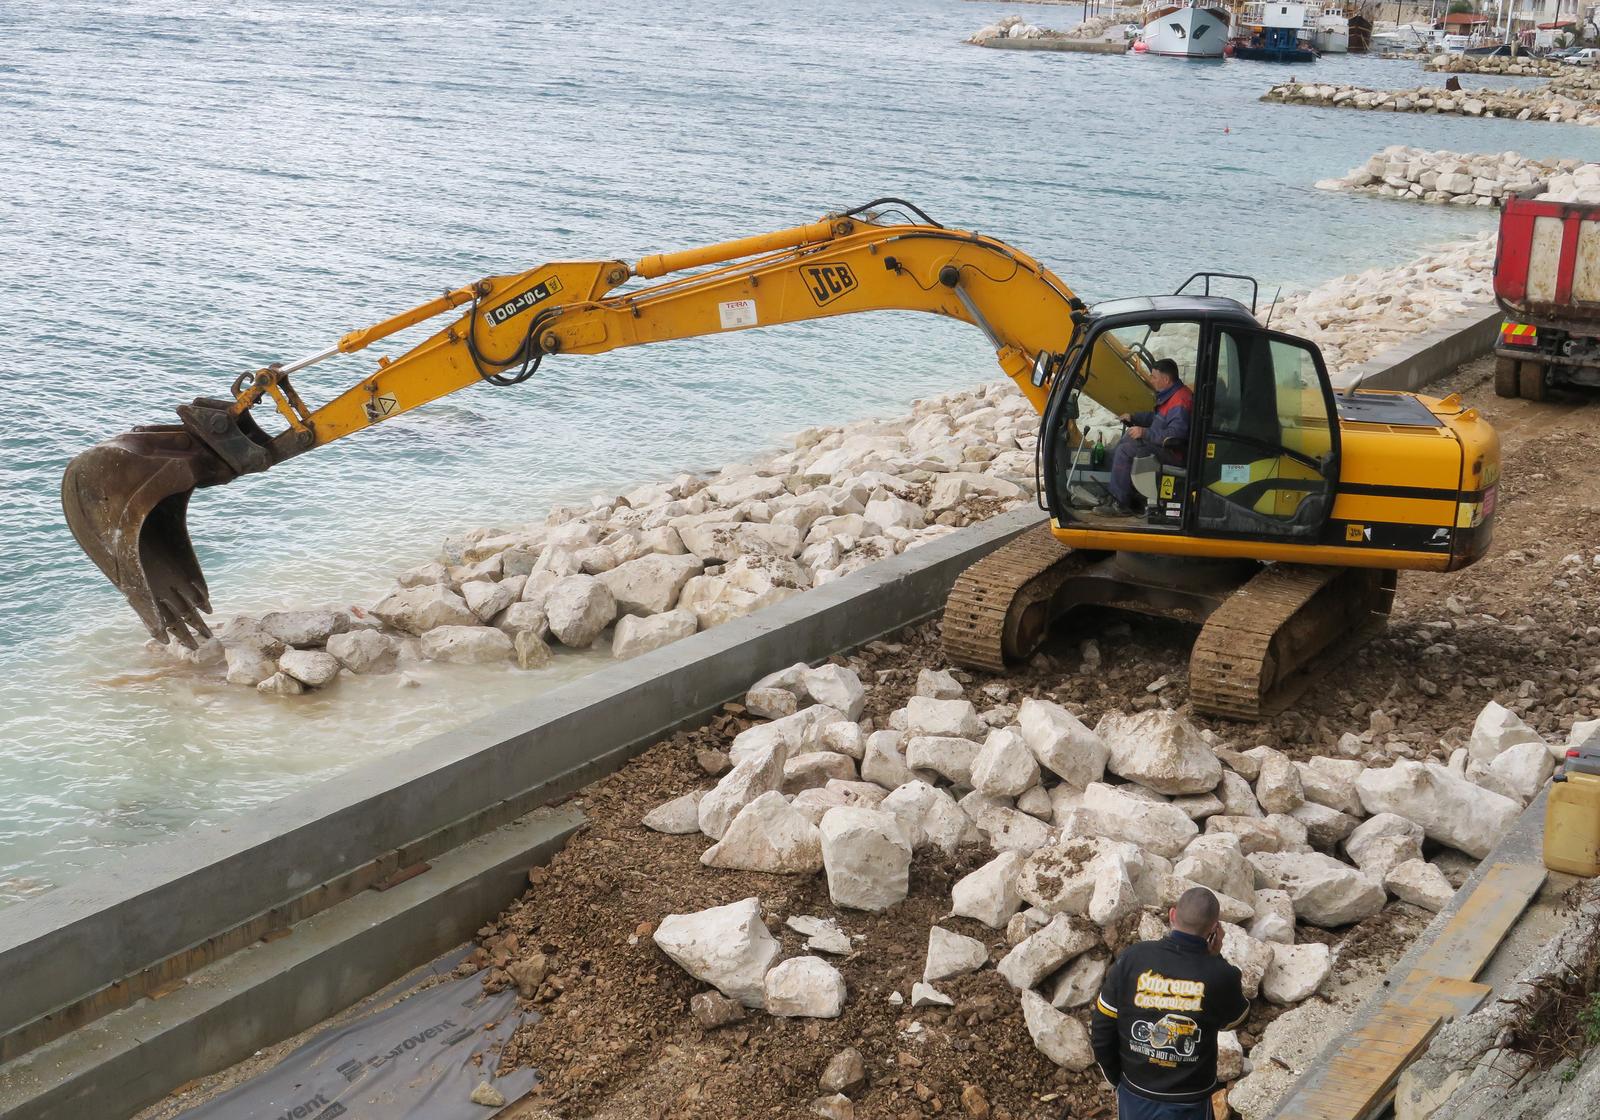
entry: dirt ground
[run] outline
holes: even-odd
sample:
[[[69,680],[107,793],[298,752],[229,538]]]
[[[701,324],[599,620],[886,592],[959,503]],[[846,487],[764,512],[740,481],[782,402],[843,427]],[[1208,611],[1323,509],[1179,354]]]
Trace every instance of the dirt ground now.
[[[720,749],[749,722],[736,708],[654,746],[627,767],[584,791],[580,803],[592,821],[533,881],[525,897],[479,936],[486,984],[509,984],[501,965],[542,953],[549,974],[532,999],[546,1017],[516,1038],[503,1063],[537,1065],[547,1078],[539,1091],[507,1112],[518,1119],[807,1116],[824,1064],[843,1047],[855,1046],[864,1056],[869,1084],[854,1095],[856,1117],[1096,1118],[1113,1116],[1112,1101],[1097,1073],[1062,1072],[1035,1050],[1024,1027],[1016,995],[992,968],[942,985],[955,1008],[913,1011],[888,999],[920,979],[928,929],[946,910],[951,884],[985,858],[975,849],[950,862],[924,853],[913,865],[909,900],[881,916],[833,910],[824,879],[706,870],[698,862],[704,838],[660,836],[637,823],[657,803],[713,781],[697,762],[697,752]],[[1461,391],[1498,429],[1504,449],[1498,520],[1492,556],[1461,573],[1402,575],[1390,630],[1353,655],[1325,666],[1289,712],[1256,726],[1197,720],[1239,748],[1267,742],[1302,756],[1330,752],[1343,732],[1365,735],[1368,760],[1449,755],[1487,699],[1498,698],[1551,737],[1600,709],[1600,494],[1585,469],[1600,447],[1593,402],[1530,403],[1495,398],[1486,359],[1466,366],[1434,392]],[[795,914],[832,915],[857,939],[855,953],[839,962],[850,991],[838,1020],[781,1020],[756,1012],[740,1023],[703,1032],[687,1012],[701,986],[657,950],[648,936],[665,915],[725,903],[756,894],[787,955],[805,951],[782,921]],[[1032,695],[1052,697],[1093,722],[1103,711],[1157,703],[1186,709],[1186,665],[1192,629],[1150,620],[1088,614],[1015,675],[962,677],[979,708]],[[932,623],[835,660],[856,668],[870,688],[868,715],[882,723],[913,692],[920,667],[945,667]],[[1337,935],[1302,928],[1302,935],[1342,944],[1340,969],[1381,970],[1397,959],[1420,925],[1417,914],[1388,911]],[[944,925],[987,942],[996,960],[1007,948],[1004,935],[962,918]],[[1245,1029],[1246,1047],[1277,1011],[1262,1003]],[[1103,658],[1098,672],[1082,673],[1082,642],[1093,639]],[[1172,682],[1153,694],[1146,687],[1163,676]]]

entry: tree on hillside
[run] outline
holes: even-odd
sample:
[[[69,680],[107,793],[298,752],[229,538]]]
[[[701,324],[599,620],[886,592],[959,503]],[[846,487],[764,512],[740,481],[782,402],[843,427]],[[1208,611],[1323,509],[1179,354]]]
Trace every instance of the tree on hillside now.
[[[1475,12],[1475,7],[1471,0],[1452,0],[1448,8],[1448,14],[1469,14]]]

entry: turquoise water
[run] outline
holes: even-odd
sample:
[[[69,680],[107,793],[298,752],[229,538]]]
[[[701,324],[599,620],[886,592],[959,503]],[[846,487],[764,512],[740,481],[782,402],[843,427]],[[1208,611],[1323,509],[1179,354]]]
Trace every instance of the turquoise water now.
[[[1169,289],[1200,266],[1255,273],[1269,291],[1407,258],[1428,245],[1485,228],[1489,216],[1315,192],[1313,181],[1343,173],[1386,144],[1600,158],[1600,131],[1570,127],[1267,106],[1256,98],[1287,71],[1264,64],[984,51],[960,40],[1012,8],[947,0],[738,5],[370,3],[132,3],[13,3],[0,8],[0,719],[0,901],[62,880],[103,853],[221,817],[588,669],[580,657],[550,675],[488,670],[425,673],[422,688],[402,691],[386,677],[292,706],[209,684],[150,658],[134,615],[69,541],[55,496],[63,463],[74,452],[131,424],[168,420],[177,401],[222,392],[240,370],[321,350],[340,334],[476,277],[558,258],[623,258],[790,225],[888,193],[912,198],[942,221],[1005,237],[1044,260],[1088,298]],[[362,600],[454,530],[539,518],[550,504],[743,457],[802,425],[900,411],[911,399],[995,376],[981,336],[951,322],[884,314],[545,364],[537,380],[511,391],[481,387],[261,476],[197,496],[190,521],[220,612]],[[1416,84],[1418,65],[1346,57],[1295,72],[1376,86]],[[308,399],[325,401],[368,367],[346,358],[297,379]],[[1074,10],[1026,6],[1028,19],[1065,27]]]

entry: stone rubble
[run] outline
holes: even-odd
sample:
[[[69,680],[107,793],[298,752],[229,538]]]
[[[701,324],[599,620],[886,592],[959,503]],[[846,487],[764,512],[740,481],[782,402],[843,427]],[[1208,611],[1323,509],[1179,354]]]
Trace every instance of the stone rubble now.
[[[1426,113],[1595,125],[1600,123],[1600,109],[1591,92],[1564,81],[1552,82],[1532,91],[1513,88],[1450,91],[1433,85],[1394,90],[1372,90],[1357,86],[1289,81],[1271,87],[1261,101],[1379,111]]]
[[[1571,158],[1538,160],[1510,151],[1494,154],[1474,154],[1393,145],[1383,149],[1343,177],[1317,181],[1317,189],[1355,192],[1436,204],[1492,207],[1514,194],[1550,201],[1600,201],[1600,165]]]
[[[922,970],[907,999],[912,1010],[955,1006],[936,985],[994,966],[1018,996],[1034,1046],[1064,1069],[1088,1068],[1087,1013],[1113,955],[1133,936],[1161,936],[1167,908],[1194,884],[1212,888],[1223,907],[1223,956],[1240,969],[1248,996],[1291,1007],[1314,996],[1338,964],[1338,951],[1319,937],[1297,937],[1300,924],[1336,930],[1371,917],[1393,901],[1437,911],[1454,893],[1440,863],[1424,858],[1424,845],[1448,845],[1480,859],[1522,805],[1438,764],[1401,759],[1382,769],[1344,756],[1292,760],[1266,746],[1235,751],[1166,709],[1107,714],[1093,731],[1060,705],[1028,696],[981,712],[950,673],[924,673],[916,696],[889,714],[890,732],[861,719],[870,689],[855,671],[833,664],[790,667],[754,683],[741,710],[768,714],[734,739],[735,766],[706,791],[667,802],[646,816],[646,826],[678,833],[693,824],[712,844],[701,852],[705,867],[797,875],[824,873],[831,903],[843,913],[887,910],[907,899],[913,853],[933,847],[950,856],[969,843],[993,853],[950,886],[950,914],[929,927]],[[819,956],[785,956],[764,923],[759,898],[661,920],[654,941],[685,970],[741,1004],[782,1016],[839,1016],[849,998],[842,975]],[[1554,760],[1545,741],[1493,705],[1482,714],[1475,742],[1486,784],[1500,758]],[[857,959],[851,938],[829,917],[794,913],[783,920],[808,952]],[[814,749],[821,737],[862,750],[861,778],[850,753]],[[1045,820],[1023,812],[1012,803],[1037,791]],[[895,758],[895,766],[871,766],[875,753]],[[913,743],[909,759],[899,759],[899,741]]]

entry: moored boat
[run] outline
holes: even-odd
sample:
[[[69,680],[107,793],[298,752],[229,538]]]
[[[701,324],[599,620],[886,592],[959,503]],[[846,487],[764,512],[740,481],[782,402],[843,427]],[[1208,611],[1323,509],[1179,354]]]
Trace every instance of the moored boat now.
[[[1143,29],[1141,39],[1148,53],[1169,56],[1195,58],[1221,58],[1228,39],[1230,13],[1221,0],[1147,0],[1141,14]]]
[[[1246,60],[1300,63],[1314,61],[1319,55],[1312,45],[1314,30],[1311,13],[1322,10],[1304,3],[1281,0],[1253,0],[1242,8],[1238,17],[1235,36],[1230,43],[1233,57]]]
[[[1350,43],[1351,22],[1347,16],[1342,3],[1328,3],[1315,16],[1312,42],[1317,51],[1324,54],[1337,54],[1348,53],[1351,48]]]

